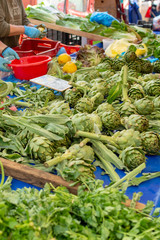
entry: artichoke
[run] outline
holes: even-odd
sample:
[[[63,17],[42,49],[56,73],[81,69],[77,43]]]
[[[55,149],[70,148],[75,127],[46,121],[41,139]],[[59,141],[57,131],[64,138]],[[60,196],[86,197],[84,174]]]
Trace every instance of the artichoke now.
[[[112,64],[108,62],[105,62],[101,63],[96,66],[96,70],[100,71],[98,72],[103,72],[107,70],[111,70],[112,68]]]
[[[145,82],[156,79],[159,79],[159,74],[155,74],[149,73],[150,74],[146,74],[142,76],[139,76],[138,79],[139,80],[142,82]]]
[[[75,106],[75,109],[76,111],[84,113],[85,112],[91,113],[93,110],[94,105],[91,99],[89,98],[84,97],[80,99]]]
[[[89,115],[86,113],[77,113],[79,114],[75,114],[72,118],[72,122],[75,129],[75,131],[82,130],[80,131],[93,132],[94,130],[94,123],[91,119]]]
[[[137,56],[135,52],[133,51],[127,51],[124,55],[123,57],[125,61],[129,63],[130,62],[135,61],[137,58]]]
[[[91,88],[89,93],[92,92],[99,92],[104,95],[106,94],[106,89],[107,89],[106,85],[107,85],[105,81],[104,83],[104,79],[102,83],[102,80],[99,84],[99,82],[94,82],[92,88]]]
[[[160,109],[160,96],[157,97],[153,99],[154,108],[156,109]]]
[[[82,147],[81,148],[79,144],[74,144],[61,156],[59,157],[63,159],[62,160],[56,167],[57,173],[66,180],[69,181],[69,180],[78,181],[82,182],[87,180],[89,177],[94,178],[94,172],[96,169],[92,164],[92,163],[94,159],[94,153],[93,149],[89,146],[86,145]],[[62,157],[65,156],[64,158]]]
[[[154,104],[153,103],[150,99],[146,98],[142,98],[138,100],[137,99],[134,103],[135,108],[136,107],[138,113],[142,115],[147,115],[153,112],[154,108]]]
[[[155,155],[159,152],[160,148],[160,139],[158,134],[154,132],[150,131],[151,132],[145,132],[141,133],[142,145],[143,149],[147,154],[151,155]]]
[[[153,68],[153,72],[156,73],[160,73],[160,60],[157,61],[152,64]]]
[[[85,160],[84,159],[80,159],[72,158],[73,159],[63,161],[56,166],[57,174],[67,181],[76,181],[77,184],[77,181],[81,183],[85,182],[90,178],[95,178],[94,172],[96,169],[92,163],[93,161],[89,159]]]
[[[149,120],[144,116],[139,115],[135,114],[131,115],[128,117],[124,117],[122,120],[122,124],[126,127],[124,128],[129,129],[131,128],[135,130],[136,131],[142,132],[148,129],[149,125]]]
[[[28,154],[34,159],[41,160],[39,161],[44,162],[53,158],[55,151],[55,150],[53,146],[52,142],[51,142],[46,138],[41,136],[37,136],[33,138],[32,138],[28,145],[27,150]]]
[[[105,102],[101,104],[100,104],[96,110],[96,112],[98,115],[102,115],[104,112],[113,111],[114,111],[114,109],[112,105],[106,102]]]
[[[23,129],[21,130],[17,133],[17,137],[18,139],[21,143],[24,148],[26,147],[29,141],[29,140],[33,138],[34,134],[27,130],[27,129]]]
[[[70,108],[68,103],[67,103],[63,100],[54,100],[51,104],[46,107],[41,108],[37,110],[36,109],[36,113],[35,111],[34,114],[38,113],[39,114],[62,114],[67,116],[71,116],[72,114],[72,112]]]
[[[55,102],[54,100],[50,106],[49,105],[50,111],[49,113],[52,114],[62,114],[67,116],[71,116],[72,114],[72,112],[69,106],[69,103],[67,103],[64,101],[59,101],[55,100]]]
[[[89,146],[85,145],[82,147],[80,147],[80,144],[76,144],[72,145],[69,149],[69,152],[72,153],[75,158],[84,159],[84,160],[91,159],[93,162],[94,158],[94,153],[93,149]]]
[[[138,60],[132,61],[127,64],[129,69],[136,71],[136,72],[141,73],[142,69],[141,62],[139,58]]]
[[[113,76],[114,75],[114,71],[112,71],[106,70],[108,71],[100,72],[100,76],[104,79],[107,79]]]
[[[113,61],[113,65],[112,66],[113,70],[118,71],[120,71],[123,66],[125,65],[125,61],[124,60],[115,58]]]
[[[141,66],[141,73],[148,74],[148,73],[152,73],[153,69],[153,67],[151,63],[149,62],[151,61],[141,59],[141,63],[142,61]]]
[[[140,134],[139,132],[132,129],[127,129],[129,130],[117,131],[112,137],[112,138],[116,143],[119,147],[119,148],[123,150],[124,149],[127,147],[131,146],[133,147],[137,147],[141,146],[142,140],[141,142]]]
[[[74,107],[77,102],[83,95],[81,91],[75,88],[70,89],[66,90],[64,95],[64,99],[69,103],[70,107]]]
[[[158,79],[154,80],[152,80],[145,83],[144,86],[143,85],[145,91],[147,95],[152,96],[160,96],[160,80]]]
[[[124,164],[129,170],[133,170],[134,169],[143,163],[145,163],[146,160],[145,155],[142,149],[137,147],[127,147],[125,150],[124,149],[120,155],[120,159],[121,158]]]
[[[128,92],[128,96],[133,99],[136,100],[134,99],[139,99],[143,98],[145,94],[143,88],[140,84],[136,84],[132,85]]]
[[[94,113],[93,113],[89,115],[91,119],[101,132],[102,129],[102,123],[101,119],[98,114]]]
[[[134,105],[129,102],[131,101],[126,101],[121,104],[118,104],[116,107],[116,109],[119,113],[121,117],[130,116],[132,114],[136,114],[136,112],[137,114],[136,109]]]
[[[101,119],[103,124],[106,129],[112,130],[116,130],[120,125],[121,124],[120,117],[119,113],[115,111],[107,111],[109,112],[105,112],[101,115]]]

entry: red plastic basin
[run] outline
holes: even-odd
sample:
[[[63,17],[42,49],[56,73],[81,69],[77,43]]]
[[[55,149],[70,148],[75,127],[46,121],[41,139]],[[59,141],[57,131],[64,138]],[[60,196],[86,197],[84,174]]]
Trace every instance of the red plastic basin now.
[[[46,74],[48,69],[48,62],[51,61],[52,58],[49,56],[26,56],[28,57],[23,57],[18,60],[19,59],[15,59],[8,65],[12,68],[15,78],[22,80],[29,80],[33,78],[41,76]]]

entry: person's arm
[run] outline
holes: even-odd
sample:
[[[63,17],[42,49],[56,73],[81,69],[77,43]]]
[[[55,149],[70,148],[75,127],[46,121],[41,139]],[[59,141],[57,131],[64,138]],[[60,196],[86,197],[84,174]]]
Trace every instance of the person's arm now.
[[[3,50],[7,47],[4,43],[0,42],[0,56],[2,54]]]

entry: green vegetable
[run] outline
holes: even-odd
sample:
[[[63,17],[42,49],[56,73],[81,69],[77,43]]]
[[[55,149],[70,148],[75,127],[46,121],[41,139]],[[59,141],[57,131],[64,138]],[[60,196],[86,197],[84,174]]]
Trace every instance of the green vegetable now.
[[[51,23],[55,23],[57,19],[58,20],[59,19],[57,15],[54,15],[50,13],[50,12],[43,9],[36,6],[34,6],[28,5],[26,9],[26,11],[28,18],[36,19],[42,21]]]

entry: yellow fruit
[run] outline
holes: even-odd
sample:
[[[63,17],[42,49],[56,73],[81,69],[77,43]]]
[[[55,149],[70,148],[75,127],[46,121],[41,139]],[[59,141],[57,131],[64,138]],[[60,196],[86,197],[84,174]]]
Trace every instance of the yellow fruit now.
[[[71,61],[67,62],[63,67],[63,72],[70,73],[75,73],[73,72],[77,71],[77,66],[75,65],[76,64]]]
[[[137,57],[142,56],[144,56],[147,52],[148,50],[145,44],[141,44],[143,45],[143,48],[138,48],[135,53],[136,53]]]
[[[60,64],[64,64],[68,62],[69,61],[71,61],[71,59],[70,55],[66,54],[68,53],[64,53],[58,56],[58,63]]]

